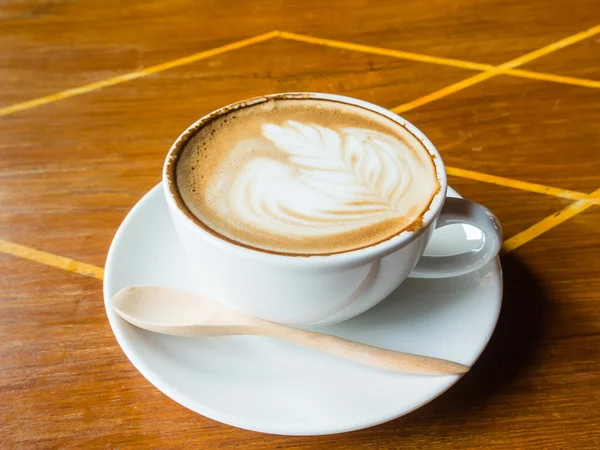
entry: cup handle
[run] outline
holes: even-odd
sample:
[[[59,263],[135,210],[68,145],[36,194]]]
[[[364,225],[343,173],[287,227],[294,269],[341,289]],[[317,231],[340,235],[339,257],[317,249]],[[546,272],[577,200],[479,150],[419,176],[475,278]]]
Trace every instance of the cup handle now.
[[[503,240],[502,229],[498,220],[493,213],[483,206],[473,202],[460,198],[447,197],[444,205],[436,224],[436,229],[453,224],[470,224],[483,232],[483,244],[477,249],[461,254],[445,256],[422,256],[409,276],[416,278],[443,278],[463,275],[479,269],[496,257],[501,247]]]

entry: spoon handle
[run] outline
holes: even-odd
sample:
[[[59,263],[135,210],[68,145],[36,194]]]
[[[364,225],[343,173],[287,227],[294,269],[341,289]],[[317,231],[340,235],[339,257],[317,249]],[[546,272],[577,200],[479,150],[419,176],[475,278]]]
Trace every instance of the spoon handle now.
[[[452,361],[385,349],[352,341],[331,335],[287,327],[263,321],[260,334],[289,341],[302,346],[314,348],[320,351],[365,365],[387,370],[406,373],[429,375],[453,375],[466,373],[470,367]]]

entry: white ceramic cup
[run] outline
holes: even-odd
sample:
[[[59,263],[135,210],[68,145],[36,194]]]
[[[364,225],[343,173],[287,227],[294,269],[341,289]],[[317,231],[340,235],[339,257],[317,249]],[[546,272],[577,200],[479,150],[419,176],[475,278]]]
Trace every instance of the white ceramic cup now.
[[[336,323],[353,317],[375,306],[400,285],[408,276],[433,278],[457,276],[477,270],[492,260],[500,250],[503,232],[496,217],[484,206],[462,199],[446,198],[447,180],[443,163],[436,149],[423,133],[404,119],[385,109],[366,102],[342,96],[317,93],[286,93],[255,98],[224,107],[202,118],[188,128],[171,147],[163,169],[163,185],[170,214],[193,271],[197,276],[199,293],[228,304],[248,314],[274,322],[297,325],[316,325]],[[229,242],[210,233],[195,223],[178,193],[174,181],[174,172],[178,155],[195,131],[211,120],[234,109],[258,103],[273,98],[309,98],[331,100],[364,108],[385,116],[405,127],[420,140],[433,157],[440,188],[423,217],[422,225],[417,231],[405,231],[377,244],[365,248],[324,256],[288,256],[259,251]],[[449,256],[423,256],[424,249],[434,230],[449,224],[469,224],[481,230],[483,238],[480,247],[470,252]]]

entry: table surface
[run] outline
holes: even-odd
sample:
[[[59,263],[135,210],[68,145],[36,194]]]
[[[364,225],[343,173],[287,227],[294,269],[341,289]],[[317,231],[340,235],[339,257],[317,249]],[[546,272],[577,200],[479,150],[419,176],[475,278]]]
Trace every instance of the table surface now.
[[[0,6],[0,179],[0,290],[0,448],[100,447],[195,448],[490,448],[600,448],[600,439],[600,155],[600,9],[597,0],[576,1],[418,0],[393,3],[347,0],[336,4],[318,1],[143,1],[130,4],[112,0],[82,2],[21,0]],[[222,425],[183,408],[155,389],[130,364],[115,341],[105,316],[102,293],[102,269],[114,231],[137,200],[159,181],[163,158],[173,140],[194,120],[226,103],[266,93],[293,90],[334,92],[364,99],[394,110],[421,128],[437,145],[447,165],[451,185],[466,197],[489,206],[500,218],[506,235],[502,259],[505,276],[504,303],[499,325],[486,351],[469,374],[443,396],[409,415],[371,429],[334,436],[300,438],[264,435]]]

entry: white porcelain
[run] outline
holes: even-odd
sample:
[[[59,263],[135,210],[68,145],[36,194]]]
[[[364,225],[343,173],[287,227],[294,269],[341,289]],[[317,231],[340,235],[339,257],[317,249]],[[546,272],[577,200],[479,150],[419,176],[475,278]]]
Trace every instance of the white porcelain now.
[[[123,321],[110,307],[110,297],[123,287],[143,284],[195,290],[211,280],[192,271],[185,261],[185,253],[174,231],[161,186],[157,186],[134,207],[120,227],[111,245],[105,269],[104,294],[108,319],[118,342],[127,356],[144,377],[173,400],[202,415],[234,426],[262,432],[293,435],[312,435],[344,432],[372,426],[406,414],[437,397],[459,379],[455,376],[434,377],[399,374],[366,367],[273,339],[256,337],[232,337],[197,339],[177,338],[143,331]],[[383,302],[356,318],[320,330],[353,340],[386,348],[444,358],[472,365],[484,349],[493,331],[500,311],[502,288],[500,264],[497,258],[485,266],[464,276],[427,280],[409,278]],[[473,249],[479,242],[471,239],[477,229],[462,225],[454,225],[435,231],[425,254],[436,255],[456,254]],[[449,188],[449,196],[457,195]]]
[[[248,314],[278,323],[301,325],[319,325],[337,323],[358,315],[379,303],[406,279],[421,258],[421,263],[414,272],[413,276],[434,278],[455,276],[474,271],[491,261],[498,254],[502,241],[502,231],[498,221],[491,212],[482,206],[462,199],[452,199],[445,203],[447,184],[445,170],[440,156],[431,142],[417,129],[404,119],[376,105],[342,96],[323,94],[291,93],[276,96],[326,99],[356,105],[386,116],[404,126],[421,140],[433,158],[441,188],[423,217],[423,226],[416,231],[407,231],[379,244],[353,251],[325,256],[286,256],[254,250],[228,242],[206,231],[192,220],[178,197],[170,172],[177,154],[194,130],[222,111],[263,101],[269,96],[249,100],[225,107],[204,117],[188,128],[172,146],[165,163],[163,173],[163,185],[171,217],[180,240],[198,277],[210,281],[201,285],[201,294],[224,302]],[[468,252],[459,255],[420,258],[436,226],[436,222],[438,227],[456,223],[471,224],[479,229],[479,246]]]

